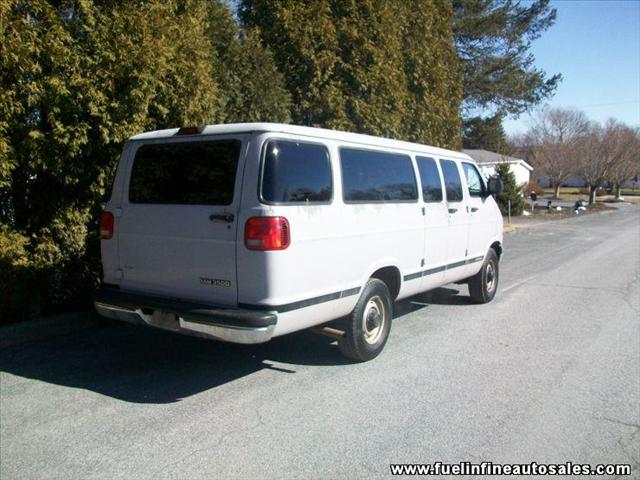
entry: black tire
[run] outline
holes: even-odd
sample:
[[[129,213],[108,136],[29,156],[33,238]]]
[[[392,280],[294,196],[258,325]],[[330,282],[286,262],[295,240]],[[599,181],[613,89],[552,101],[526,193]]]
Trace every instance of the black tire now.
[[[468,285],[470,296],[474,302],[483,304],[492,301],[497,291],[499,276],[499,264],[497,255],[494,249],[490,248],[485,258],[481,270],[475,275],[469,278]]]
[[[372,278],[367,282],[355,307],[351,314],[343,320],[343,327],[346,335],[340,339],[339,344],[342,354],[350,359],[361,362],[373,359],[383,350],[389,336],[393,311],[393,306],[388,287],[384,282],[378,279]]]

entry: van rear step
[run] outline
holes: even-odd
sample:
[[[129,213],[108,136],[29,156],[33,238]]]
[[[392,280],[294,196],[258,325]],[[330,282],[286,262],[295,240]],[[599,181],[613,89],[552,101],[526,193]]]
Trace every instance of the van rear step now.
[[[94,304],[98,312],[105,317],[140,324],[142,323],[159,328],[192,335],[209,337],[230,342],[247,344],[262,343],[271,339],[277,320],[277,314],[270,312],[224,307],[213,305],[179,300],[157,296],[122,291],[112,287],[102,287],[97,291]]]

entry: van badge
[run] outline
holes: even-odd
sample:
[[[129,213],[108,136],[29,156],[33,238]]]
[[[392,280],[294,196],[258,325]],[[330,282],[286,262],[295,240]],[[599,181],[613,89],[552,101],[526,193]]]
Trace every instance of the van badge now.
[[[228,288],[231,287],[231,281],[222,279],[211,279],[213,278],[200,277],[200,284],[215,286]]]

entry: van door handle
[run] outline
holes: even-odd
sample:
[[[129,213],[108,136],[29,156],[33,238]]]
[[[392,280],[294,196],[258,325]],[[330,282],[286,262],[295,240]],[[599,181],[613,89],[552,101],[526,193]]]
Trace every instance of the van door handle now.
[[[471,213],[474,213],[478,211],[480,209],[477,207],[471,207],[470,209]]]
[[[453,214],[457,212],[459,210],[456,208],[449,208],[448,211],[449,214]]]
[[[233,214],[228,213],[225,213],[221,214],[211,214],[208,218],[212,221],[220,221],[228,223],[234,222],[233,221],[235,217]]]

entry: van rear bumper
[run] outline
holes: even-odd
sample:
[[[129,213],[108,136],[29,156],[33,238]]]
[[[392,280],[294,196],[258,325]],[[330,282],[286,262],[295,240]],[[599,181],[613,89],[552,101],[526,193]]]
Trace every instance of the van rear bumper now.
[[[116,288],[102,287],[96,293],[94,305],[99,314],[105,317],[137,324],[144,324],[184,334],[211,338],[234,343],[249,344],[265,343],[271,339],[277,322],[277,315],[273,312],[232,308],[200,303],[190,302],[163,297],[122,291]]]

